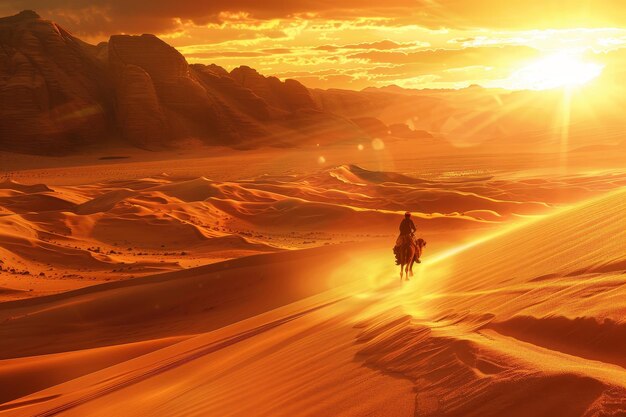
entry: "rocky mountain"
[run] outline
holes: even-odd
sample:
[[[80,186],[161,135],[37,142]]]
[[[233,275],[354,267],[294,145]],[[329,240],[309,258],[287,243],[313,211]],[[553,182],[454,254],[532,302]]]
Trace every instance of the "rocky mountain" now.
[[[309,90],[297,81],[266,77],[251,68],[243,66],[229,72],[215,65],[189,64],[177,50],[153,35],[113,35],[108,42],[93,46],[81,41],[56,24],[40,18],[34,11],[24,11],[17,15],[0,19],[0,150],[28,153],[63,154],[118,138],[131,145],[147,149],[158,149],[182,145],[192,142],[242,147],[262,145],[286,146],[321,140],[358,140],[369,135],[347,118],[324,110],[315,102]]]
[[[107,135],[113,103],[108,91],[109,77],[104,67],[95,57],[93,48],[77,39],[54,23],[40,19],[36,12],[24,11],[17,15],[0,19],[0,149],[22,152],[66,152],[74,148],[101,140]]]
[[[568,96],[559,89],[548,91],[512,91],[474,86],[457,90],[412,90],[394,86],[366,89],[362,91],[308,89],[297,81],[266,77],[250,67],[242,66],[229,71],[216,65],[189,64],[177,50],[153,35],[116,35],[96,46],[85,43],[54,23],[40,18],[35,12],[25,11],[13,16],[0,18],[0,150],[28,153],[62,154],[93,146],[101,146],[114,141],[146,149],[163,149],[194,144],[221,145],[241,148],[346,142],[357,143],[385,135],[410,140],[445,140],[466,149],[483,145],[490,150],[562,150],[565,131],[569,148],[620,143],[626,123],[622,111],[621,70],[610,72]]]
[[[459,148],[484,152],[526,152],[531,151],[560,152],[586,146],[615,146],[622,142],[626,121],[623,116],[623,89],[616,74],[607,74],[588,84],[575,89],[529,90],[514,91],[494,88],[485,88],[475,85],[460,89],[406,89],[396,86],[369,88],[359,91],[334,89],[326,90],[318,89],[310,90],[314,100],[321,110],[349,118],[366,129],[378,120],[384,123],[392,137],[418,140],[434,138],[448,142]]]

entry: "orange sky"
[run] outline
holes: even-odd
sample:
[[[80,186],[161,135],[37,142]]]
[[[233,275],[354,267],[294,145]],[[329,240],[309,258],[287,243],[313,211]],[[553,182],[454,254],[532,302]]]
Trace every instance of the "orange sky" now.
[[[310,87],[360,89],[369,86],[399,85],[411,88],[451,87],[457,88],[476,83],[487,86],[511,86],[507,82],[517,70],[544,57],[564,50],[583,56],[585,60],[606,64],[607,68],[622,64],[620,49],[626,46],[626,4],[620,0],[560,0],[527,0],[522,3],[498,0],[446,1],[424,0],[387,0],[383,2],[362,0],[213,0],[207,1],[161,0],[146,1],[134,0],[2,0],[0,14],[9,15],[24,9],[35,9],[42,17],[54,20],[79,37],[94,43],[107,39],[112,33],[155,33],[180,50],[190,62],[215,63],[229,69],[246,64],[267,75],[297,79]]]

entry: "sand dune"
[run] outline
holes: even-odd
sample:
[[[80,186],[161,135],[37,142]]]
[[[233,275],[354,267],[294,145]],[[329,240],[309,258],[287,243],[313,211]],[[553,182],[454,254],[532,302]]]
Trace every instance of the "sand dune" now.
[[[623,332],[624,210],[626,177],[621,170],[565,172],[464,172],[392,171],[345,164],[301,172],[257,173],[241,179],[213,179],[218,171],[189,175],[160,174],[94,181],[83,168],[84,177],[46,185],[45,174],[28,177],[33,185],[5,181],[0,189],[0,267],[0,340],[0,384],[11,380],[11,389],[3,391],[0,415],[155,415],[292,416],[296,415],[591,416],[624,409]],[[413,282],[400,287],[390,251],[399,219],[407,209],[412,211],[420,233],[430,244]]]
[[[12,357],[17,353],[42,354],[62,351],[65,345],[83,348],[143,339],[147,334],[162,337],[205,331],[284,304],[330,288],[352,282],[359,276],[358,270],[350,274],[331,276],[319,280],[319,272],[330,265],[339,266],[347,262],[358,263],[350,246],[318,248],[300,251],[253,256],[181,271],[95,286],[61,294],[0,304],[3,338],[5,342],[0,349],[0,357]],[[298,263],[305,263],[309,266],[300,272],[296,281],[285,272],[297,269]],[[311,268],[312,263],[330,257],[328,264]],[[66,325],[78,319],[81,330]],[[267,291],[272,291],[272,298],[264,296]],[[110,311],[111,304],[117,306],[116,311]],[[94,339],[92,332],[98,333]]]
[[[357,243],[345,248],[332,247],[264,255],[164,275],[102,285],[60,295],[0,305],[5,322],[0,330],[11,336],[2,356],[7,357],[19,346],[27,348],[21,355],[62,351],[77,344],[83,348],[114,347],[135,339],[157,341],[175,334],[200,333],[193,337],[58,385],[48,378],[50,388],[3,404],[0,415],[38,415],[99,416],[123,414],[269,416],[291,415],[576,416],[620,415],[626,411],[626,373],[621,353],[624,347],[623,312],[626,228],[626,191],[622,189],[500,231],[472,244],[428,254],[414,282],[400,287],[382,249]],[[234,297],[205,311],[206,302],[222,300],[225,293]],[[73,316],[92,323],[88,326],[67,326]],[[84,336],[98,322],[100,339]],[[12,367],[26,366],[18,359],[10,359]],[[279,292],[267,299],[263,288]],[[110,304],[123,307],[110,311]]]
[[[415,289],[420,296],[416,298],[404,297],[404,313],[385,327],[376,320],[362,323],[364,330],[360,338],[365,345],[360,355],[364,361],[387,372],[399,373],[415,381],[419,401],[425,399],[421,415],[521,415],[552,415],[569,416],[619,414],[626,409],[626,391],[622,355],[625,338],[623,328],[623,296],[626,253],[625,191],[621,190],[501,235],[459,253],[442,253],[420,271],[422,279]]]
[[[437,242],[452,241],[462,232],[470,238],[502,224],[514,222],[524,217],[544,214],[573,201],[597,195],[626,184],[626,177],[619,172],[538,177],[473,175],[457,177],[433,176],[426,178],[393,172],[369,170],[353,164],[333,167],[299,175],[262,175],[236,181],[217,181],[204,177],[177,177],[169,175],[74,185],[26,185],[11,181],[2,182],[0,202],[4,215],[0,220],[0,239],[5,262],[0,273],[0,285],[17,291],[0,293],[3,300],[36,296],[110,280],[126,279],[158,272],[176,270],[248,255],[378,238],[392,242],[397,224],[405,210],[412,211],[421,234]]]
[[[183,336],[145,341],[97,348],[42,355],[11,360],[2,360],[2,372],[0,372],[0,383],[3,387],[0,397],[0,403],[28,394],[34,391],[72,379],[148,353],[178,342],[187,338]]]
[[[26,185],[12,180],[6,180],[0,182],[0,189],[5,190],[12,190],[20,192],[31,193],[35,193],[50,192],[53,190],[43,184]]]
[[[13,391],[4,393],[5,399],[24,393],[27,379],[34,368],[39,369],[38,379],[31,389],[45,383],[52,385],[63,378],[68,379],[128,359],[136,349],[153,350],[154,346],[165,346],[172,337],[183,338],[187,335],[212,330],[337,287],[344,288],[362,279],[358,269],[354,268],[352,273],[321,276],[328,268],[359,264],[361,260],[355,257],[355,247],[345,246],[340,249],[331,247],[250,257],[172,273],[101,285],[51,296],[0,304],[0,332],[4,341],[0,351],[2,370],[0,380],[18,378],[24,382]],[[72,366],[73,372],[57,373],[58,365]],[[107,349],[111,349],[111,357],[105,358]],[[363,249],[359,247],[358,254],[364,255]],[[95,358],[93,363],[88,364],[88,358]],[[301,264],[306,264],[308,268],[297,268]],[[361,290],[363,282],[359,282],[357,288]],[[299,271],[295,277],[291,271]]]

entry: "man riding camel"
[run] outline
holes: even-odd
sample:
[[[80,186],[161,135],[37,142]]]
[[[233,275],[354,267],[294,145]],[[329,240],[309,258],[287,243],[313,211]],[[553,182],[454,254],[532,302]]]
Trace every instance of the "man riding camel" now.
[[[394,253],[396,256],[397,261],[398,257],[399,250],[403,245],[408,244],[415,246],[415,240],[413,235],[416,230],[416,226],[411,218],[411,213],[407,211],[404,215],[404,218],[401,222],[399,228],[400,234],[397,239],[396,244],[394,248]]]
[[[413,275],[412,267],[414,263],[421,263],[421,256],[426,245],[426,241],[422,238],[416,239],[414,234],[416,227],[411,218],[411,212],[406,212],[403,219],[400,224],[399,228],[400,234],[393,249],[396,260],[396,264],[400,266],[400,277],[402,281],[405,275],[407,280]]]

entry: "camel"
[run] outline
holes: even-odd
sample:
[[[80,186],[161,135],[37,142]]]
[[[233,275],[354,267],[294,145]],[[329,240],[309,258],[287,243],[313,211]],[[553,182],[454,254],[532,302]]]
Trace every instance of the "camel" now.
[[[426,245],[426,240],[419,238],[414,241],[415,245],[405,244],[400,247],[398,253],[398,262],[400,266],[400,275],[401,281],[406,275],[406,280],[413,276],[412,266],[413,267],[414,262],[421,263],[420,259],[424,248]]]

